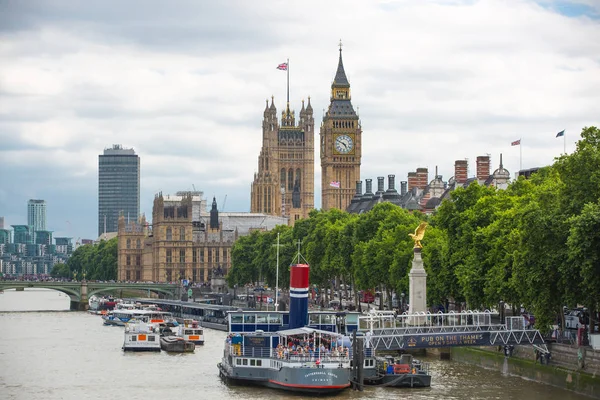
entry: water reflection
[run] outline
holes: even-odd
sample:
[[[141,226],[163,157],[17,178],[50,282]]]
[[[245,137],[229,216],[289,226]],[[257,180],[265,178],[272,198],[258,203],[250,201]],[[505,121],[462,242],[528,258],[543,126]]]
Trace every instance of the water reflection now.
[[[63,311],[59,312],[24,312],[0,313],[0,325],[3,331],[0,347],[1,370],[0,375],[0,397],[10,399],[126,399],[130,400],[155,398],[242,399],[262,400],[271,399],[301,399],[306,398],[275,390],[258,387],[227,386],[219,379],[216,365],[222,356],[225,333],[206,329],[206,345],[197,347],[194,354],[140,353],[126,353],[122,351],[123,328],[103,326],[100,317],[88,313]],[[459,363],[431,359],[432,387],[423,389],[368,388],[363,392],[346,391],[332,398],[336,399],[417,399],[421,400],[446,399],[515,399],[578,400],[586,397],[512,376]],[[69,310],[69,298],[47,290],[31,290],[23,292],[8,291],[0,295],[0,310]]]

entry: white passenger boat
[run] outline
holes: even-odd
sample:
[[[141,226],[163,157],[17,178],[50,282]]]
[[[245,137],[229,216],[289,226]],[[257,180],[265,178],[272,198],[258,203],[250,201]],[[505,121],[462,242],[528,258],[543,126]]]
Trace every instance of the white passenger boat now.
[[[128,322],[125,326],[123,349],[125,351],[161,351],[160,336],[158,327],[153,324],[145,322],[141,320],[133,319]]]
[[[199,326],[198,322],[194,320],[188,319],[184,319],[184,323],[178,326],[177,336],[182,338],[195,344],[203,345],[204,341],[203,328]]]

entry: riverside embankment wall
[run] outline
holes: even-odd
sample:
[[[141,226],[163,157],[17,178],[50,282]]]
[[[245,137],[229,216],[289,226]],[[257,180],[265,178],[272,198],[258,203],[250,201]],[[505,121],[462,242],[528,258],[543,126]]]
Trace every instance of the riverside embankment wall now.
[[[468,347],[457,347],[449,349],[436,349],[428,350],[428,354],[449,355],[452,360],[482,367],[488,369],[496,370],[502,373],[516,375],[528,379],[573,391],[595,398],[600,398],[600,352],[587,347],[580,347],[558,344],[552,344],[548,346],[552,355],[548,364],[539,364],[532,346],[515,346],[511,357],[505,357],[503,348],[489,347],[472,348]]]

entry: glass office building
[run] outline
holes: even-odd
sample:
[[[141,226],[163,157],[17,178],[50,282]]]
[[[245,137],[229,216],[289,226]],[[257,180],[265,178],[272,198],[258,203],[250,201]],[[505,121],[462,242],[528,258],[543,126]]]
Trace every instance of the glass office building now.
[[[98,237],[105,232],[118,232],[118,219],[120,215],[137,220],[140,210],[140,159],[133,149],[125,149],[120,145],[113,145],[113,147],[105,149],[103,155],[99,155],[98,218]]]

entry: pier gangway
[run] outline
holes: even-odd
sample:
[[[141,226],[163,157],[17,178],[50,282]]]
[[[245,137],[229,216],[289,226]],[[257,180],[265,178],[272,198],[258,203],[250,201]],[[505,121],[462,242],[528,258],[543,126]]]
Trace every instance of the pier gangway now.
[[[541,333],[528,325],[522,316],[506,317],[504,323],[494,323],[493,319],[499,319],[497,312],[488,310],[482,311],[467,310],[462,312],[436,313],[425,312],[396,314],[392,311],[372,311],[365,315],[359,317],[359,323],[358,332],[364,333],[366,346],[378,350],[396,350],[419,349],[439,347],[468,346],[503,346],[507,348],[517,345],[532,345],[536,349],[544,354],[549,352]]]

